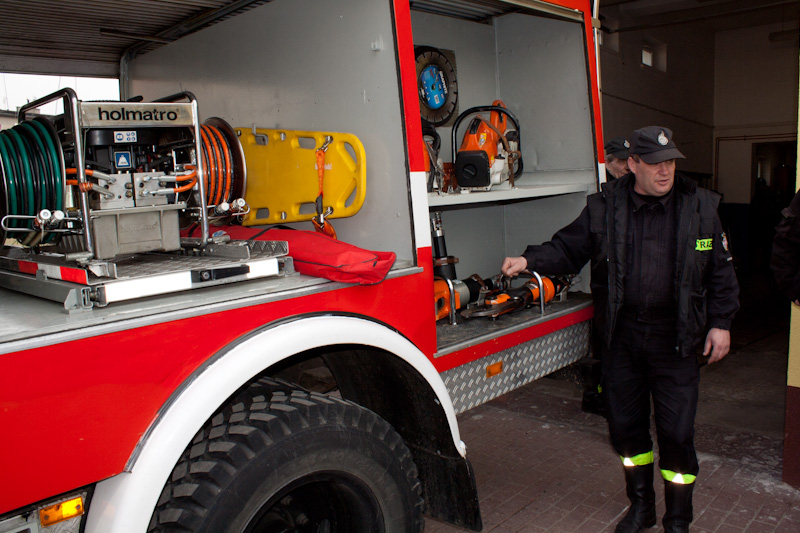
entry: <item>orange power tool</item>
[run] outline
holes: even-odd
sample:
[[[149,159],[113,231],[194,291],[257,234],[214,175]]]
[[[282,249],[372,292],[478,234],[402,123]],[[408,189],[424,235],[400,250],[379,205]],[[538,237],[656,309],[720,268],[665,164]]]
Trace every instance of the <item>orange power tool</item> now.
[[[501,315],[524,308],[540,300],[540,290],[536,280],[532,279],[519,288],[496,289],[487,295],[482,305],[461,310],[461,314],[463,318],[479,317],[487,317],[493,319]],[[556,293],[556,288],[553,280],[546,276],[542,276],[542,284],[544,288],[544,302],[552,300]]]

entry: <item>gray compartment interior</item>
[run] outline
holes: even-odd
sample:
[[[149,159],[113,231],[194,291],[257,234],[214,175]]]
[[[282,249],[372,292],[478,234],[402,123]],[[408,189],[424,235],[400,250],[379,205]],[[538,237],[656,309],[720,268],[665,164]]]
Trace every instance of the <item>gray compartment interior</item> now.
[[[394,251],[398,257],[392,277],[416,273],[415,243],[409,193],[409,174],[394,36],[392,5],[389,0],[276,0],[195,33],[131,61],[128,72],[128,94],[150,100],[189,90],[198,98],[201,121],[217,115],[235,126],[353,133],[363,142],[367,156],[367,188],[365,205],[354,217],[333,220],[341,240],[369,249]],[[451,50],[455,54],[460,88],[459,111],[501,98],[520,120],[525,167],[524,184],[499,198],[494,191],[446,197],[428,193],[429,211],[441,211],[449,253],[461,260],[456,266],[458,277],[496,275],[504,256],[521,254],[527,244],[541,242],[575,218],[585,203],[585,196],[597,189],[597,169],[583,23],[534,12],[503,15],[487,24],[412,11],[414,43]],[[281,298],[340,287],[324,280],[300,276],[205,290],[201,293],[179,295],[122,304],[77,315],[65,315],[56,303],[37,301],[35,313],[52,326],[49,333],[103,323],[118,324],[128,318],[184,312],[196,304],[214,306],[240,298]],[[24,320],[22,314],[2,332],[17,340],[44,333],[40,324]],[[449,128],[440,128],[444,154],[449,154]],[[588,292],[588,274],[578,288]],[[296,227],[310,229],[311,223],[296,223]],[[31,301],[28,297],[14,293],[14,299]]]
[[[408,171],[401,111],[391,6],[388,0],[355,1],[277,0],[196,33],[134,60],[130,65],[130,94],[152,99],[183,91],[190,91],[197,97],[202,121],[216,115],[236,127],[284,128],[294,130],[343,132],[355,134],[365,146],[367,174],[366,199],[361,211],[352,217],[331,219],[341,239],[368,249],[394,251],[400,260],[414,260],[408,192]],[[311,230],[311,222],[304,222],[295,226]],[[308,179],[318,179],[312,168]]]
[[[407,167],[390,2],[382,1],[275,0],[248,13],[208,28],[134,60],[130,66],[130,92],[151,99],[188,89],[197,96],[202,119],[218,115],[236,127],[257,127],[350,132],[362,139],[367,155],[367,196],[362,210],[353,217],[332,220],[342,240],[370,249],[395,251],[400,260],[415,262]],[[450,50],[455,54],[459,86],[459,112],[500,98],[520,120],[525,184],[566,184],[583,194],[596,190],[597,171],[583,25],[578,21],[545,16],[535,11],[498,16],[489,24],[412,11],[414,43]],[[516,253],[524,242],[533,242],[537,235],[518,235],[516,217],[533,218],[549,237],[564,219],[576,216],[579,209],[558,217],[527,215],[525,209],[552,210],[538,201],[506,210],[488,194],[482,197],[473,194],[474,213],[446,213],[444,218],[449,250],[460,257],[463,272],[493,273],[504,255]],[[450,127],[440,127],[443,160],[450,161]],[[459,245],[474,239],[490,247]],[[539,192],[524,191],[521,198],[538,198]],[[446,199],[460,209],[462,198]]]
[[[451,51],[455,54],[459,94],[458,113],[473,107],[489,105],[496,99],[501,99],[520,121],[523,158],[526,172],[571,170],[576,169],[591,171],[585,177],[585,183],[595,183],[592,174],[596,166],[583,25],[577,21],[540,16],[533,11],[529,14],[511,14],[498,17],[490,24],[467,21],[427,13],[411,12],[415,45],[425,45]],[[450,161],[450,127],[440,127],[443,160]],[[467,126],[464,121],[459,130]]]
[[[441,210],[448,254],[458,258],[457,275],[462,279],[476,273],[484,278],[498,274],[502,260],[506,255],[520,255],[527,245],[549,239],[555,231],[572,221],[584,206],[586,195],[597,190],[597,158],[594,147],[593,120],[583,24],[575,20],[545,16],[533,11],[496,17],[490,24],[467,21],[428,13],[411,12],[415,45],[431,46],[452,52],[455,58],[459,95],[458,114],[477,106],[489,105],[499,98],[520,122],[524,171],[518,192],[510,192],[499,199],[494,192],[475,192],[452,199],[430,194],[431,210]],[[437,127],[442,143],[440,157],[446,162],[451,160],[451,126]],[[460,144],[468,118],[461,122],[456,140]],[[553,183],[556,189],[537,191],[536,186]],[[588,292],[588,284],[580,283],[577,288]]]

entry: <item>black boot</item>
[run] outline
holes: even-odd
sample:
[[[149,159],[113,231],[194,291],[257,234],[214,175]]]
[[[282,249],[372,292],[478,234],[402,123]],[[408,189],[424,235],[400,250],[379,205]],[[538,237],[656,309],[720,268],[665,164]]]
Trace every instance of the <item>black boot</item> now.
[[[583,393],[581,409],[584,412],[601,416],[606,417],[605,407],[603,402],[602,393],[590,391],[584,391]]]
[[[606,417],[606,411],[602,394],[601,381],[602,373],[600,360],[593,358],[584,358],[578,362],[580,373],[580,380],[584,387],[581,409],[585,413],[595,414]]]
[[[685,533],[689,531],[689,525],[693,519],[693,511],[692,498],[694,483],[688,484],[675,483],[665,480],[665,496],[666,512],[663,518],[663,524],[665,533]]]
[[[628,497],[631,501],[631,505],[627,514],[616,526],[615,533],[638,533],[656,524],[656,516],[655,493],[653,488],[654,468],[653,463],[641,466],[624,466]]]

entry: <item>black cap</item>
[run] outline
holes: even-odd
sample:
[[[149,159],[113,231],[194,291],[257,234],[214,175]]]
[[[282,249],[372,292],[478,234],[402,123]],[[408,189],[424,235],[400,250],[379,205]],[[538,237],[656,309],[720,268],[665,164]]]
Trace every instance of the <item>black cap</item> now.
[[[658,126],[647,126],[633,132],[630,143],[629,153],[638,155],[646,164],[656,164],[665,161],[678,158],[685,159],[685,157],[677,148],[672,138],[673,135],[671,130],[667,128]]]
[[[629,142],[623,137],[615,137],[605,144],[604,148],[606,156],[610,155],[618,159],[627,159],[629,155],[628,150],[630,146]]]

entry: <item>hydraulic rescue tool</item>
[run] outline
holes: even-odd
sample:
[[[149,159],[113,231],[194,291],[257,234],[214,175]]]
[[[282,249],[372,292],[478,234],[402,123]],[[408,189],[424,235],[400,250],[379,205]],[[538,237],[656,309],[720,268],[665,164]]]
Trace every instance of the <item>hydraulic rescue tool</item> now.
[[[208,241],[208,219],[242,216],[247,210],[243,197],[245,186],[245,165],[238,139],[230,126],[223,119],[213,118],[202,124],[198,123],[196,99],[189,93],[182,93],[154,102],[80,102],[72,89],[66,89],[22,107],[19,125],[0,133],[3,191],[1,206],[3,237],[6,233],[24,247],[49,245],[45,251],[83,261],[112,259],[123,254],[181,250],[179,227],[199,221],[204,228],[200,248]],[[35,107],[63,99],[66,112],[52,119],[42,116],[29,117],[26,112]]]
[[[454,123],[452,129],[452,157],[457,184],[464,191],[489,191],[493,186],[509,181],[513,189],[514,180],[521,175],[523,167],[520,149],[520,127],[516,118],[500,100],[495,100],[492,105],[471,108],[460,114]],[[468,117],[477,114],[470,122],[460,147],[456,150],[457,131],[461,122]],[[478,113],[490,112],[489,120]],[[509,120],[513,125],[513,129],[508,126]]]
[[[479,305],[462,309],[461,314],[464,318],[481,317],[496,318],[501,315],[525,308],[539,302],[543,310],[545,303],[551,301],[556,294],[556,286],[552,279],[546,276],[537,276],[520,287],[512,288],[501,280],[501,287],[490,292]],[[544,299],[540,299],[540,283],[544,288]],[[562,288],[560,286],[557,292],[561,292]]]
[[[455,265],[459,259],[453,256],[448,256],[443,227],[441,212],[435,211],[430,214],[430,218],[432,241],[433,253],[434,275],[445,279],[456,280],[456,275]]]
[[[0,237],[13,239],[0,253],[0,286],[63,303],[67,311],[105,306],[109,303],[268,276],[284,275],[294,272],[285,242],[254,243],[236,242],[209,234],[209,223],[227,223],[244,218],[250,210],[243,197],[246,186],[246,164],[238,136],[224,120],[212,117],[200,124],[197,102],[192,93],[184,92],[151,102],[81,102],[73,89],[64,89],[20,108],[18,125],[0,134]],[[51,119],[41,115],[30,118],[33,109],[61,99],[66,112]],[[195,238],[181,233],[190,227],[199,228]]]
[[[567,288],[567,284],[562,280],[553,277],[543,276],[533,273],[533,278],[526,282],[521,287],[511,288],[509,278],[501,277],[498,283],[499,287],[487,293],[483,299],[472,306],[468,306],[460,312],[463,318],[486,317],[494,319],[504,314],[513,312],[531,306],[538,301],[543,312],[545,303],[551,301],[556,295],[561,293]],[[540,286],[544,288],[544,296],[542,299]]]
[[[452,315],[458,310],[470,304],[482,301],[490,291],[494,290],[498,286],[499,278],[482,279],[477,274],[463,280],[439,278],[435,278],[434,285],[436,316],[437,321]]]
[[[458,280],[455,265],[459,259],[448,255],[445,240],[441,212],[435,211],[430,214],[434,275],[434,296],[436,316],[437,321],[449,317],[451,323],[456,323],[456,311],[461,309],[461,316],[465,318],[476,317],[486,317],[493,318],[526,307],[538,301],[542,306],[567,289],[569,285],[569,281],[554,277],[543,276],[527,271],[522,272],[532,278],[520,287],[512,288],[510,279],[500,275],[484,279],[475,274],[466,279]],[[544,300],[539,300],[539,286],[544,286]]]
[[[532,278],[519,287],[510,287],[511,280],[501,275],[485,279],[480,278],[477,274],[463,280],[436,278],[434,282],[436,317],[439,320],[450,317],[452,322],[457,309],[463,318],[486,317],[493,319],[504,314],[528,307],[538,302],[542,307],[569,288],[569,280],[554,276],[540,276],[534,273],[528,273]],[[540,300],[540,283],[544,288],[544,300]]]

